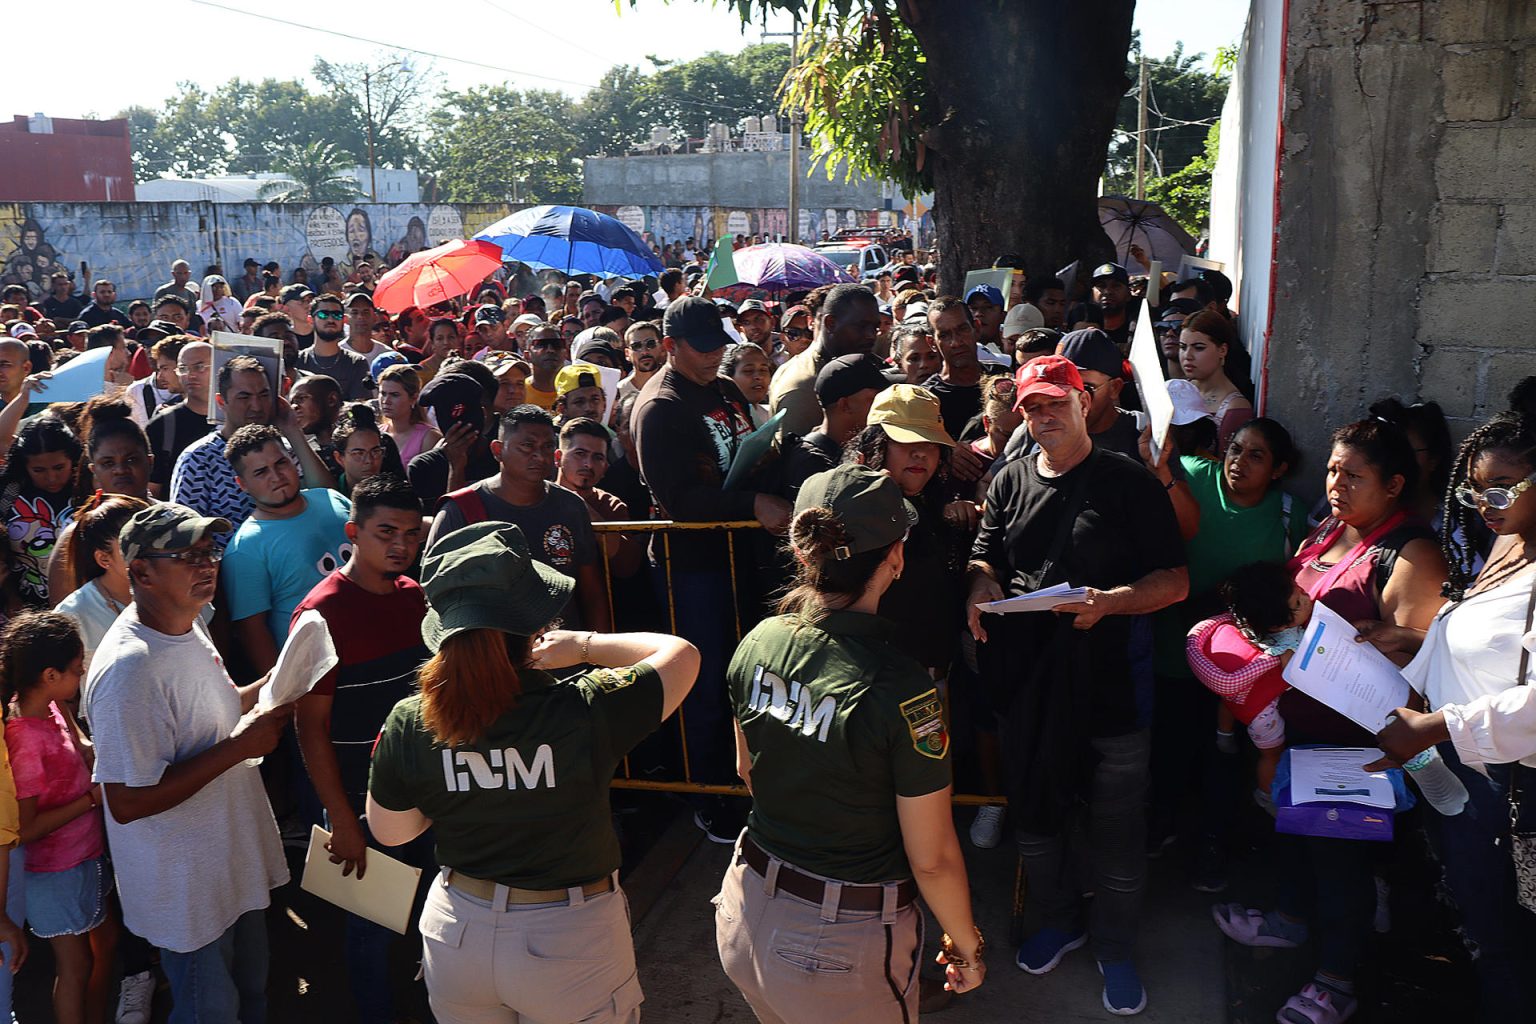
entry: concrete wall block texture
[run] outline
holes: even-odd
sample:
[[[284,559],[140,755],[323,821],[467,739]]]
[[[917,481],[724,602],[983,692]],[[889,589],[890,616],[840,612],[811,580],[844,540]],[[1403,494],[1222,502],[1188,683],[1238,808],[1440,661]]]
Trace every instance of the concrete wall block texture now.
[[[1536,202],[1504,205],[1498,231],[1496,263],[1494,268],[1499,274],[1514,275],[1536,275]]]
[[[1527,0],[1440,0],[1425,4],[1425,37],[1447,43],[1501,42],[1520,39],[1536,39],[1536,7]]]
[[[1493,354],[1488,357],[1485,373],[1484,391],[1479,415],[1484,417],[1493,415],[1508,408],[1508,396],[1513,387],[1523,379],[1536,373],[1536,359],[1528,353],[1506,352]]]
[[[1497,199],[1528,195],[1536,161],[1536,124],[1522,119],[1483,126],[1448,127],[1434,166],[1442,197]]]
[[[1446,48],[1441,76],[1444,86],[1444,114],[1448,121],[1499,121],[1509,116],[1513,95],[1515,61],[1513,53],[1506,48],[1466,49],[1458,46]]]
[[[1521,117],[1536,118],[1536,44],[1527,44],[1519,53],[1517,76],[1518,84],[1517,94],[1518,112]]]
[[[1368,3],[1366,20],[1368,31],[1366,37],[1372,43],[1397,42],[1419,42],[1423,35],[1423,3],[1418,0],[1403,0],[1403,2]]]
[[[1455,349],[1436,347],[1422,359],[1420,366],[1421,382],[1418,396],[1424,400],[1439,402],[1447,417],[1470,418],[1477,415],[1480,404],[1481,376],[1485,371],[1488,354],[1476,349]]]
[[[1443,344],[1489,348],[1536,349],[1536,327],[1532,323],[1529,312],[1536,304],[1536,279],[1512,278],[1471,279],[1453,275],[1432,276],[1424,281],[1419,302],[1418,340],[1426,344]]]
[[[1446,202],[1440,204],[1433,224],[1426,268],[1430,272],[1486,273],[1494,270],[1496,245],[1500,240],[1500,207],[1492,202],[1478,203],[1462,203]]]

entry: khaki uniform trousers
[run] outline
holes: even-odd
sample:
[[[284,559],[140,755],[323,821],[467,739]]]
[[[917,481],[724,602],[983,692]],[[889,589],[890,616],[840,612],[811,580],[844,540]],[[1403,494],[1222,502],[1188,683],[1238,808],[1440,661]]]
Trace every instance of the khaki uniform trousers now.
[[[497,898],[487,901],[450,888],[445,871],[432,885],[419,922],[424,948],[423,966],[431,1010],[441,1024],[638,1024],[643,997],[636,970],[627,901],[620,889],[585,898],[579,887],[570,890],[565,903],[507,906],[504,887],[497,886]]]
[[[923,915],[915,904],[886,913],[839,910],[835,905],[817,905],[778,889],[773,877],[784,862],[771,859],[768,879],[754,871],[742,858],[740,842],[715,901],[717,945],[723,968],[763,1024],[911,1024],[918,1020],[919,954],[922,947]]]

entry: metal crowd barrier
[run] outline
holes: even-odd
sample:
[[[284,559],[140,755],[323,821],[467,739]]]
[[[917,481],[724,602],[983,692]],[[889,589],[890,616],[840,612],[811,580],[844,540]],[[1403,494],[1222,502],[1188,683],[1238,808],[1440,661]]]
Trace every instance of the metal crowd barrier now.
[[[665,564],[665,593],[668,631],[677,634],[676,609],[673,595],[670,538],[674,532],[725,531],[727,544],[727,563],[730,579],[735,641],[739,642],[744,634],[738,598],[735,536],[737,531],[762,529],[761,524],[754,520],[710,522],[687,522],[666,520],[593,522],[594,532],[600,536],[610,534],[660,534]],[[622,764],[619,775],[612,782],[613,788],[622,789],[694,794],[749,796],[744,785],[707,784],[693,780],[687,742],[683,708],[679,707],[674,716],[683,769],[683,779],[636,778],[631,772],[628,757]],[[1007,803],[1004,797],[956,793],[953,798],[954,804],[967,806],[1000,805]],[[607,545],[601,545],[604,576],[611,622],[614,618],[613,582]]]

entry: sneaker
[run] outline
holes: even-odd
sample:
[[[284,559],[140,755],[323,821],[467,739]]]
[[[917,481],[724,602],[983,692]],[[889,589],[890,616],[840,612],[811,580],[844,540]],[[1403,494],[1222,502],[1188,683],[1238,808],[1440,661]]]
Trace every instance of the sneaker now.
[[[1227,886],[1226,855],[1220,845],[1211,841],[1204,842],[1197,853],[1191,881],[1192,887],[1197,891],[1209,893],[1218,893],[1224,891]]]
[[[725,821],[718,820],[721,816],[711,811],[699,810],[693,814],[693,823],[704,833],[706,838],[711,842],[722,845],[735,845],[740,832],[732,832]]]
[[[147,970],[136,974],[123,976],[120,988],[120,995],[115,1017],[116,1024],[148,1024],[152,1006],[152,1000],[156,985],[153,972]]]
[[[1054,969],[1066,954],[1083,946],[1088,938],[1083,930],[1069,931],[1047,927],[1039,930],[1025,939],[1017,952],[1016,963],[1019,968],[1034,975],[1043,975]]]
[[[1098,961],[1098,968],[1104,979],[1102,1001],[1105,1008],[1110,1014],[1125,1016],[1134,1015],[1143,1011],[1147,1004],[1147,995],[1133,962],[1129,960]]]
[[[992,849],[997,847],[1001,840],[1004,807],[998,804],[980,807],[970,828],[969,833],[972,844],[979,849]]]

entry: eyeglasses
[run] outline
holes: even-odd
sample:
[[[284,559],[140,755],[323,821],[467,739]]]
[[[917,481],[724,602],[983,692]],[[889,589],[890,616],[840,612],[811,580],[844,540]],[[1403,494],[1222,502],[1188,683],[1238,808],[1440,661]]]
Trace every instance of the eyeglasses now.
[[[1096,392],[1102,385],[1087,383],[1083,383],[1083,390],[1092,397]]]
[[[316,320],[342,320],[345,315],[342,311],[315,310],[312,315]]]
[[[807,339],[813,337],[813,332],[807,329],[801,328],[790,328],[785,330],[785,335],[789,338],[797,340]]]
[[[651,350],[658,347],[657,339],[651,338],[649,339],[640,340],[630,343],[629,348],[634,351],[647,350]]]
[[[1500,511],[1509,509],[1521,495],[1536,482],[1535,473],[1511,487],[1494,487],[1479,491],[1467,485],[1458,486],[1454,492],[1459,503],[1468,508],[1477,509],[1486,504],[1489,508]]]
[[[134,557],[148,559],[178,561],[195,568],[205,567],[218,564],[223,559],[224,551],[216,546],[203,550],[191,549],[182,551],[162,552],[141,552]]]
[[[354,458],[382,458],[386,452],[385,446],[376,446],[369,448],[349,448],[345,450],[345,455]]]

